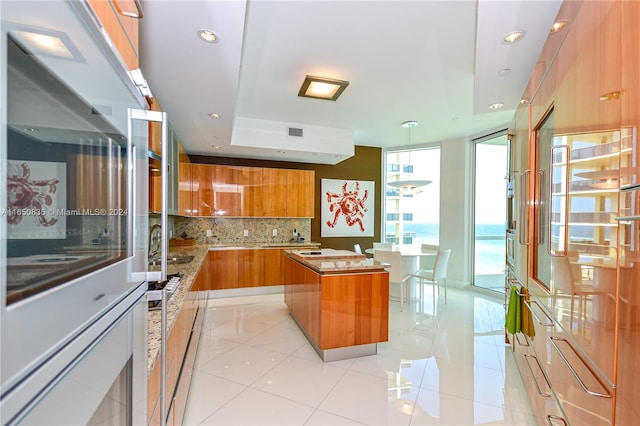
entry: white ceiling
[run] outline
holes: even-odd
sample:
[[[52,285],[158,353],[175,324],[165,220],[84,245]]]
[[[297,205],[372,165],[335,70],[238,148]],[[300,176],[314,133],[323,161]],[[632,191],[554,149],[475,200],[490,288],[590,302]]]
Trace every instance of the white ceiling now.
[[[354,135],[352,144],[390,148],[413,146],[465,137],[477,137],[508,126],[562,1],[537,0],[347,1],[300,0],[296,1],[182,1],[143,0],[144,16],[141,22],[141,68],[153,92],[161,104],[187,152],[194,154],[336,164],[350,154],[329,153],[331,144],[323,142],[323,135],[336,131]],[[337,102],[297,97],[298,91],[306,74],[350,81],[349,85]],[[287,127],[319,129],[319,137],[307,140],[288,136]],[[525,38],[512,46],[501,44],[502,37],[513,30],[525,30]],[[207,44],[197,38],[198,29],[212,29],[220,38],[216,44]],[[241,123],[252,123],[255,137],[248,141],[233,129]],[[410,135],[400,124],[408,120],[419,121]],[[491,111],[488,106],[499,101],[505,104],[501,110]],[[221,114],[221,119],[208,118],[211,112]],[[504,69],[512,70],[506,76],[497,74]]]

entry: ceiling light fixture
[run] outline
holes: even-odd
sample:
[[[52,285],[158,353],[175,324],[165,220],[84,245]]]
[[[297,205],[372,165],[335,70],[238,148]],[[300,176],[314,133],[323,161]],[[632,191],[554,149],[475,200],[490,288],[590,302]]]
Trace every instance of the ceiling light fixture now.
[[[559,20],[555,22],[554,23],[550,30],[550,34],[556,33],[568,25],[568,21],[566,20]]]
[[[523,98],[518,102],[522,105],[526,104],[530,102],[530,100],[526,98]]]
[[[219,145],[212,145],[211,147],[214,149],[220,149],[223,148]]]
[[[218,36],[212,31],[207,29],[203,29],[197,32],[200,39],[208,43],[216,43],[218,40]]]
[[[505,68],[498,71],[498,75],[503,76],[508,74],[512,71],[511,70],[510,68]]]
[[[348,81],[312,76],[307,75],[304,80],[297,96],[336,101],[349,84]]]
[[[503,37],[501,42],[504,44],[512,44],[517,42],[523,39],[526,32],[522,31],[515,31],[508,34]]]
[[[418,189],[429,184],[433,181],[425,180],[408,180],[401,180],[397,181],[387,182],[387,185],[398,189],[403,194],[409,194],[413,195],[422,191]],[[406,121],[402,123],[402,127],[409,129],[409,158],[408,165],[412,165],[411,160],[412,129],[419,124],[415,121]]]
[[[503,104],[504,103],[499,102],[489,105],[489,109],[494,110],[500,109],[505,105]]]
[[[209,113],[208,116],[213,119],[220,119],[221,117],[221,115],[217,113]]]
[[[25,50],[36,55],[44,55],[81,62],[84,62],[84,58],[66,33],[55,31],[39,30],[36,32],[30,29],[28,30],[14,30],[10,32],[10,36]]]

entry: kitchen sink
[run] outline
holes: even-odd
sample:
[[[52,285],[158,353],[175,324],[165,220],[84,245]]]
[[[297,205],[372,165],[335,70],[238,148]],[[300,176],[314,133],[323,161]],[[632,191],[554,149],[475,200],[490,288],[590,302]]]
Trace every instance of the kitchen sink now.
[[[185,255],[183,256],[168,256],[167,260],[167,264],[185,264],[189,263],[194,260],[194,256],[192,255]],[[153,259],[149,261],[149,265],[152,266],[156,266],[161,264],[161,260],[162,259],[158,258],[157,259]]]

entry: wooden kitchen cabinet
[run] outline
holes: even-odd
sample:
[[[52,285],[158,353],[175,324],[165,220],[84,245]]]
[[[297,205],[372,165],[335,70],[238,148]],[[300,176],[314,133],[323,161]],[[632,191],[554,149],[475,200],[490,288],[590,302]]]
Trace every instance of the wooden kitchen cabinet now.
[[[287,169],[262,168],[262,188],[263,210],[262,216],[267,217],[287,217]]]
[[[114,45],[117,49],[129,70],[139,69],[139,16],[140,12],[137,7],[135,1],[131,0],[89,0],[89,4],[104,27]]]
[[[236,173],[238,197],[239,204],[238,209],[239,216],[246,217],[256,217],[263,216],[263,202],[262,179],[262,169],[251,167],[235,167]]]
[[[249,249],[245,250],[240,250],[238,254],[238,287],[255,287],[264,285],[264,277],[265,261],[265,252],[269,249]]]
[[[314,217],[315,183],[315,172],[311,170],[287,170],[287,183],[286,187],[287,191],[287,217]]]
[[[208,253],[210,277],[210,290],[237,288],[239,282],[238,259],[240,250],[212,250]]]
[[[162,123],[158,122],[149,122],[148,127],[148,143],[149,149],[159,156],[163,155],[162,154]],[[147,98],[147,101],[152,111],[164,112],[156,98]]]
[[[293,248],[262,248],[235,250],[209,250],[209,269],[206,274],[207,280],[197,278],[198,282],[197,287],[198,291],[209,290],[216,290],[249,287],[279,285],[283,285],[286,281],[284,262],[284,251]],[[308,246],[298,246],[294,249],[316,248],[310,245]]]
[[[264,250],[264,259],[263,280],[263,285],[267,286],[274,285],[281,285],[286,282],[284,271],[284,249],[273,248]]]
[[[190,216],[192,213],[192,193],[191,162],[182,145],[183,144],[178,143],[178,214],[184,216]]]
[[[235,168],[225,166],[202,164],[194,164],[191,165],[192,187],[192,216],[238,216],[238,196],[236,174]]]
[[[192,163],[191,168],[191,185],[192,197],[191,216],[255,217],[314,217],[315,179],[315,171],[213,165]]]

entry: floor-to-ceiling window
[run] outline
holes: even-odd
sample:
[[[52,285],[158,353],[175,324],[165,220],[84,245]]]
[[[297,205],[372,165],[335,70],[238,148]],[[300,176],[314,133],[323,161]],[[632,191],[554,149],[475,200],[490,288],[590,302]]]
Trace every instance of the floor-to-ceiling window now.
[[[385,194],[385,212],[383,241],[403,246],[412,246],[420,247],[421,243],[432,244],[439,244],[440,176],[440,147],[435,147],[410,150],[387,152],[385,156],[386,183]]]
[[[508,167],[508,161],[507,136],[505,131],[475,141],[474,212],[474,245],[473,284],[478,287],[504,292],[505,246],[506,218],[506,178]]]

